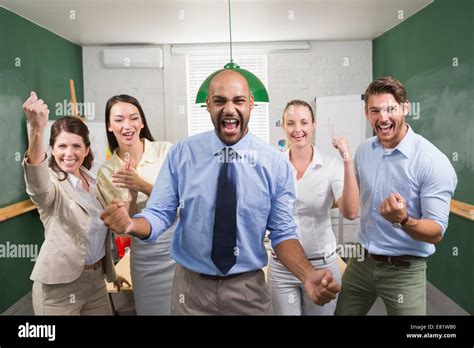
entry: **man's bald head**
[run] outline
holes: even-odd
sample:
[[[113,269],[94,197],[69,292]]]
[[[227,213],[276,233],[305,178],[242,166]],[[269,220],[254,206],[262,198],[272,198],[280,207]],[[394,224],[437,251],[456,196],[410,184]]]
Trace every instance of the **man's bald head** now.
[[[215,129],[217,135],[226,145],[232,145],[238,142],[247,133],[250,114],[254,104],[254,99],[250,92],[248,83],[244,76],[237,72],[230,69],[225,69],[214,76],[209,83],[208,94],[206,101],[207,109],[210,113]]]
[[[250,91],[249,87],[248,82],[244,76],[238,72],[230,69],[224,69],[217,74],[209,81],[208,90],[208,94],[212,87],[213,89],[215,84],[222,84],[237,83],[241,83],[244,87],[250,97]]]

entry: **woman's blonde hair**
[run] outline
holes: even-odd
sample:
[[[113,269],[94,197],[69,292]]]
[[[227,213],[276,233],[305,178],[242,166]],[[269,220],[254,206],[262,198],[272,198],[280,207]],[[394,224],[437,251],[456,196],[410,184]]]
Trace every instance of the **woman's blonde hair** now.
[[[283,111],[282,117],[282,121],[284,125],[285,119],[285,115],[288,110],[293,106],[303,106],[309,109],[309,110],[311,114],[312,121],[313,123],[315,122],[315,118],[313,110],[310,104],[302,100],[296,99],[287,103]]]

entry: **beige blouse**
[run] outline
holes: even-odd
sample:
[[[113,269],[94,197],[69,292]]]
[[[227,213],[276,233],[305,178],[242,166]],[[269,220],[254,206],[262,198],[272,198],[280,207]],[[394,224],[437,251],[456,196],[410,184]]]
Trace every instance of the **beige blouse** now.
[[[141,159],[136,168],[137,173],[147,182],[154,185],[157,177],[172,144],[165,141],[159,141],[151,142],[144,138],[144,152]],[[120,158],[115,150],[110,160],[103,165],[98,172],[98,187],[104,199],[108,204],[116,197],[125,202],[128,197],[128,189],[116,187],[112,180],[112,174],[123,169],[124,163]],[[149,197],[140,191],[137,198],[137,204],[138,212],[144,208]]]

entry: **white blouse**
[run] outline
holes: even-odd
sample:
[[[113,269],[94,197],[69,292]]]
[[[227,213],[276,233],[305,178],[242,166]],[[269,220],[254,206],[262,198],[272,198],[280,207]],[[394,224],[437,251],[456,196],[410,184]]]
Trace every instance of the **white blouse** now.
[[[96,196],[95,192],[96,180],[86,168],[82,167],[80,169],[87,179],[89,185],[90,191],[87,191],[82,185],[82,181],[74,175],[70,174],[67,177],[69,182],[76,192],[83,203],[84,206],[86,207],[91,219],[91,225],[87,235],[86,254],[86,259],[85,263],[89,265],[93,264],[102,259],[105,255],[105,240],[107,232],[107,228],[100,218],[103,208]]]
[[[341,158],[335,155],[331,155],[322,153],[313,146],[313,159],[306,169],[303,176],[298,180],[296,179],[297,171],[291,163],[293,170],[296,187],[296,202],[294,215],[300,236],[300,241],[308,258],[311,258],[331,255],[336,249],[336,239],[333,231],[331,222],[330,209],[334,201],[337,201],[342,195],[344,180],[344,166]],[[288,160],[291,149],[288,149],[285,153]]]

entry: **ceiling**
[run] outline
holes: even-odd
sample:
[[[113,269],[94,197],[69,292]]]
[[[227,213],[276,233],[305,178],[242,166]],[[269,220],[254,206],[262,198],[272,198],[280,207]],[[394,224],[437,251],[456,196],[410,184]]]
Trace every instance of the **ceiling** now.
[[[168,44],[229,42],[228,22],[228,9],[226,0],[183,0],[179,1],[163,0],[0,0],[4,7],[53,32],[73,42],[83,46],[119,44]],[[375,38],[431,3],[433,0],[295,0],[291,1],[275,0],[233,0],[231,4],[232,14],[232,38],[234,42],[278,41],[303,40],[363,40]]]

